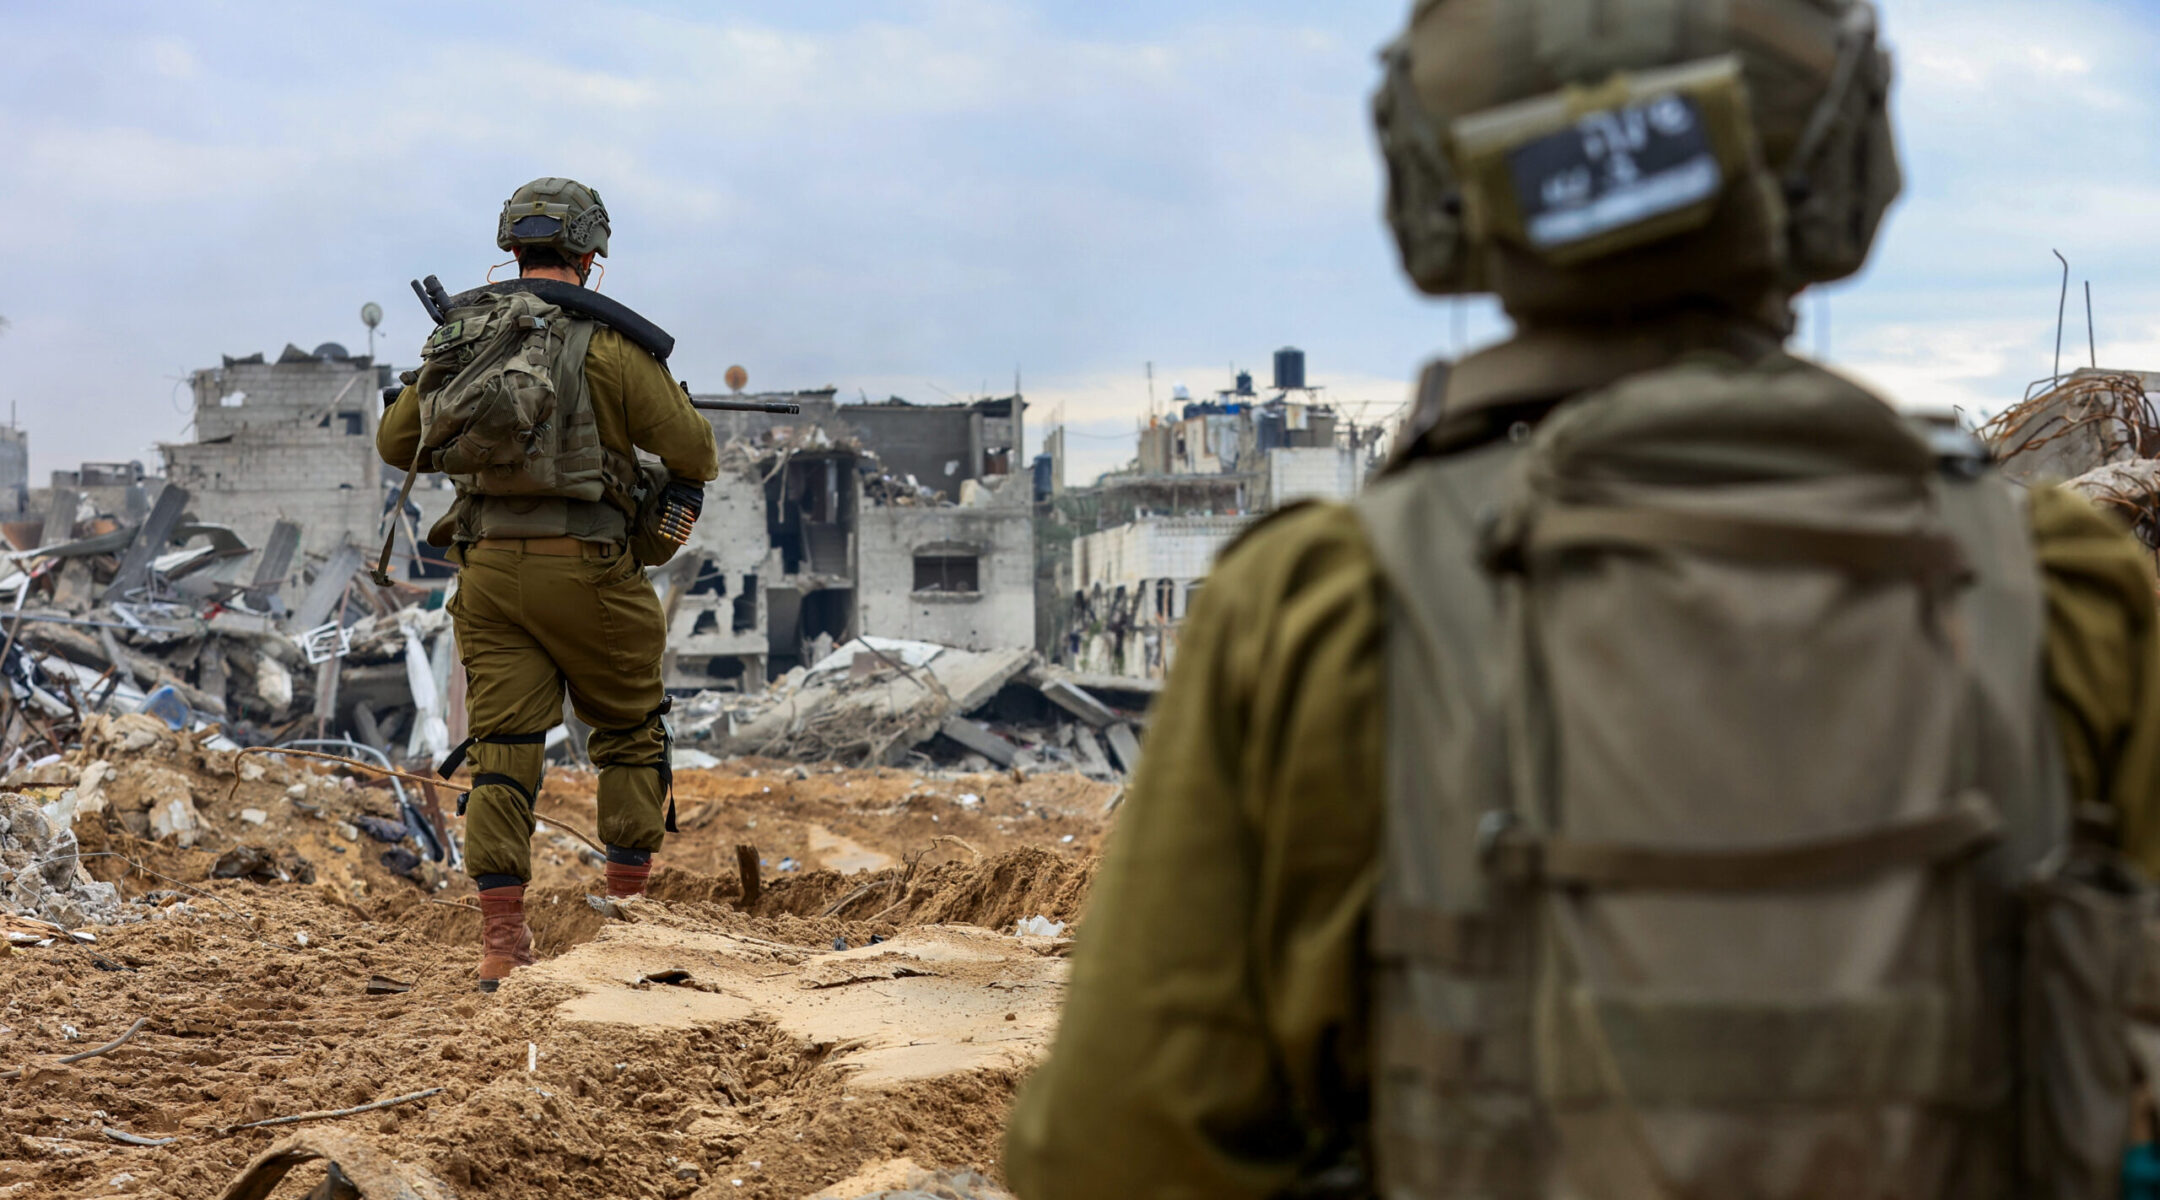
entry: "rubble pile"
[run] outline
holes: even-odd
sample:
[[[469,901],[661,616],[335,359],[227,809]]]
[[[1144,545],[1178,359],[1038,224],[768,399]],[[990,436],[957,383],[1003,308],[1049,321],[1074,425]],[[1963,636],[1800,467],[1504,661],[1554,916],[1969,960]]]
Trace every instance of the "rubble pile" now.
[[[449,741],[441,689],[415,685],[446,679],[447,618],[427,589],[403,585],[377,587],[362,573],[363,553],[348,542],[322,562],[296,563],[299,527],[282,521],[259,552],[224,527],[186,521],[187,491],[169,485],[139,525],[102,515],[70,524],[57,507],[49,537],[11,525],[11,569],[0,581],[0,674],[5,676],[4,770],[62,751],[79,741],[86,717],[100,713],[154,711],[173,729],[217,726],[233,746],[279,742],[308,734],[347,733],[380,751],[426,752]]]
[[[0,912],[45,922],[70,930],[93,924],[114,924],[122,918],[118,890],[113,884],[95,881],[82,868],[77,839],[70,825],[27,796],[11,792],[0,792]],[[22,934],[10,925],[9,940],[39,941],[35,929]]]
[[[2146,545],[2160,551],[2160,410],[2149,390],[2160,378],[2140,372],[2081,370],[1989,420],[1978,431],[2006,474],[2022,483],[2057,483],[2122,517]]]
[[[1065,769],[1103,780],[1122,779],[1138,765],[1138,727],[1156,685],[1152,681],[1082,677],[1044,663],[1032,650],[969,651],[927,643],[858,636],[807,668],[797,668],[756,694],[705,692],[677,705],[678,744],[715,753],[858,766],[947,763],[966,769]]]

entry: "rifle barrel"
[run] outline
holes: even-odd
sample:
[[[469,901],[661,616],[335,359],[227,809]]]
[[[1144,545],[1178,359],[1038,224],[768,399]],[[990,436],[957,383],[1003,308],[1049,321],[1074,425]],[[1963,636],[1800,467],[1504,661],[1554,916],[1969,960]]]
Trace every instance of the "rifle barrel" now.
[[[710,398],[692,398],[690,402],[695,409],[713,411],[755,412],[777,414],[796,414],[801,412],[799,403],[778,401],[729,400]]]

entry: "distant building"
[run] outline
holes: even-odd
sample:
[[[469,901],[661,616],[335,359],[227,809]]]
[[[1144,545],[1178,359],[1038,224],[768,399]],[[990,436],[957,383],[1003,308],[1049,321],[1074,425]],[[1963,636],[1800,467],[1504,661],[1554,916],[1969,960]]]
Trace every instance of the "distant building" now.
[[[1175,415],[1152,420],[1141,430],[1133,469],[1104,476],[1092,489],[1070,489],[1048,502],[1039,541],[1048,550],[1062,542],[1070,565],[1047,561],[1038,569],[1042,626],[1059,632],[1045,639],[1047,652],[1082,671],[1158,679],[1168,672],[1184,617],[1218,554],[1260,513],[1303,499],[1346,500],[1360,489],[1376,462],[1383,439],[1380,428],[1354,428],[1305,381],[1303,352],[1287,347],[1275,355],[1275,385],[1264,395],[1245,371],[1211,401],[1184,403]]]
[[[274,362],[260,354],[224,359],[221,366],[193,372],[195,441],[160,445],[167,481],[190,492],[190,510],[203,522],[230,526],[249,546],[262,546],[275,522],[288,519],[301,529],[302,553],[325,556],[346,540],[365,546],[376,541],[384,507],[383,476],[374,441],[388,370],[331,342],[309,353],[289,344]]]
[[[0,425],[0,517],[13,521],[30,512],[28,441],[27,432],[17,427]]]

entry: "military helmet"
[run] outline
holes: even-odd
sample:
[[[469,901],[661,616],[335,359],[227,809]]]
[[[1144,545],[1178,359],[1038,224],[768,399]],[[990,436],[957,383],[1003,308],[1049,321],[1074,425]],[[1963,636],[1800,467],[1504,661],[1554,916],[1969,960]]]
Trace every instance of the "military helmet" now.
[[[1418,0],[1407,30],[1382,52],[1386,75],[1374,99],[1375,120],[1388,172],[1386,210],[1405,268],[1421,291],[1436,295],[1493,292],[1516,315],[1595,319],[1700,295],[1751,303],[1858,271],[1901,181],[1886,110],[1891,62],[1877,44],[1876,10],[1868,0],[1741,0],[1676,6],[1664,0]]]
[[[597,191],[568,178],[544,177],[521,186],[504,204],[498,223],[497,245],[512,252],[522,247],[547,246],[555,248],[574,263],[588,253],[606,256],[610,229],[607,212]]]

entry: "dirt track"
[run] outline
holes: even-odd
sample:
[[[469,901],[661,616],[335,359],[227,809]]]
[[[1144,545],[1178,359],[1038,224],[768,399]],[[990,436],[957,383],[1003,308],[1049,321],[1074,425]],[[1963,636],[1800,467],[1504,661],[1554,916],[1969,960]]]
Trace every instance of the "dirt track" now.
[[[97,930],[96,944],[17,949],[0,958],[0,1069],[26,1065],[25,1079],[0,1083],[0,1196],[218,1196],[250,1158],[294,1127],[220,1133],[225,1126],[443,1087],[425,1100],[310,1127],[359,1136],[442,1179],[459,1196],[810,1196],[835,1183],[853,1195],[904,1182],[910,1167],[995,1169],[997,1136],[1018,1080],[1043,1049],[1063,986],[1062,941],[1011,935],[1021,916],[1073,920],[1086,893],[1111,789],[1072,776],[924,778],[900,771],[798,771],[783,764],[738,764],[679,777],[684,834],[672,842],[649,898],[604,915],[588,903],[600,873],[573,838],[542,835],[529,905],[544,962],[487,997],[472,990],[478,916],[454,905],[470,888],[460,878],[438,893],[390,872],[341,815],[380,807],[382,795],[275,764],[226,803],[233,765],[182,741],[116,760],[110,811],[77,821],[86,852],[110,851],[190,886],[183,890],[110,857],[85,860],[98,876],[165,903],[164,918]],[[188,779],[202,820],[196,850],[152,843],[125,832],[131,793],[154,768]],[[241,839],[287,845],[314,867],[314,883],[206,879],[214,857]],[[590,831],[590,777],[557,771],[540,808]],[[767,885],[752,912],[741,911],[732,862],[737,841],[759,846]],[[65,1067],[51,1060],[114,1038],[139,1016],[144,1032],[114,1053]],[[319,1165],[297,1169],[274,1195],[301,1197],[323,1176]],[[109,1141],[106,1128],[174,1143],[138,1148]],[[368,994],[374,976],[413,985],[408,992]],[[237,818],[243,806],[269,815],[261,824]]]

